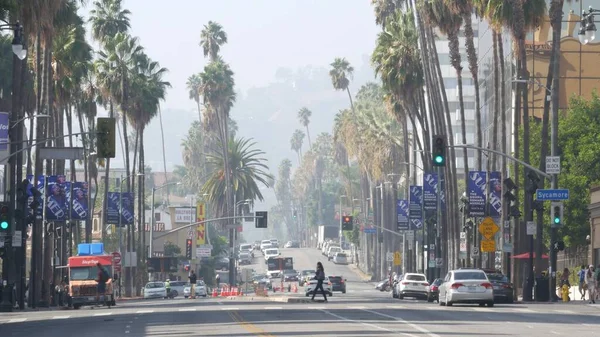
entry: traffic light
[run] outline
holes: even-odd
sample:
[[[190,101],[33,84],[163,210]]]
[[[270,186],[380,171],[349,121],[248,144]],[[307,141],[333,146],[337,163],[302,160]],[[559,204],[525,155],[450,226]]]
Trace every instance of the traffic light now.
[[[256,211],[255,214],[255,228],[267,228],[268,219],[267,216],[267,211]]]
[[[342,219],[342,230],[345,231],[349,231],[353,230],[353,217],[351,216],[343,216]]]
[[[116,143],[115,139],[116,135],[116,122],[115,118],[97,118],[96,130],[97,138],[96,146],[97,158],[115,158],[116,154]]]
[[[559,227],[563,225],[563,204],[559,202],[553,202],[551,205],[551,226],[554,227]]]
[[[297,217],[297,212],[295,209],[293,212],[293,218],[296,219]]]
[[[190,271],[190,265],[185,265],[184,268],[185,271],[188,272]]]
[[[564,241],[557,241],[553,243],[553,250],[556,251],[563,251],[565,249],[565,245]]]
[[[192,241],[191,239],[187,239],[186,242],[186,258],[188,259],[192,259]]]
[[[0,204],[0,232],[5,233],[10,233],[12,230],[12,221],[10,217],[10,208],[8,203],[4,202],[3,202],[1,203]]]
[[[433,153],[432,151],[433,157],[433,165],[436,166],[445,166],[446,160],[446,150],[445,137],[440,135],[437,135],[433,137]]]

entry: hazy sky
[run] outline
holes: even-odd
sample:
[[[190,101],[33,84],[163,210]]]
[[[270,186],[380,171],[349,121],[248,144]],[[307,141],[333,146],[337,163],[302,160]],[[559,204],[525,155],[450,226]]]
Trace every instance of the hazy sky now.
[[[188,97],[185,82],[190,75],[202,70],[206,62],[199,45],[200,33],[204,25],[211,20],[220,23],[228,35],[229,42],[222,50],[223,57],[231,66],[234,71],[238,90],[245,91],[252,87],[265,85],[273,80],[276,69],[280,67],[296,68],[307,65],[327,66],[336,56],[346,57],[352,64],[360,65],[362,56],[372,50],[377,32],[370,0],[144,0],[124,0],[124,7],[131,11],[131,34],[139,37],[148,55],[170,70],[167,79],[173,86],[162,109],[195,109],[195,104]],[[87,16],[92,2],[81,11]]]

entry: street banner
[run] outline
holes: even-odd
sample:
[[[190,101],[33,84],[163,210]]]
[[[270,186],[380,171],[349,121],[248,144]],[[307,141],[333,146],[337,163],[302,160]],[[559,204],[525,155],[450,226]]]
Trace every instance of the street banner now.
[[[67,196],[67,190],[70,189],[70,183],[67,182],[64,175],[47,176],[46,211],[46,220],[55,221],[64,221],[69,219],[69,204]]]
[[[87,220],[89,215],[88,194],[88,182],[74,182],[72,187],[73,192],[71,200],[71,216],[72,220]]]
[[[404,231],[409,229],[409,204],[407,200],[403,199],[399,199],[398,201],[397,199],[397,230],[400,231]]]
[[[201,246],[206,244],[206,223],[202,223],[197,225],[196,230],[196,238],[197,236],[196,243],[197,247]],[[205,219],[205,204],[201,202],[197,202],[196,209],[196,222],[204,221]]]
[[[423,217],[422,206],[423,190],[422,186],[410,186],[409,207],[410,230],[417,230],[423,228]]]
[[[467,185],[469,204],[469,217],[481,217],[485,216],[486,201],[487,175],[487,171],[470,171],[468,177]]]
[[[437,188],[438,178],[437,174],[433,173],[425,173],[423,179],[423,209],[427,211],[437,211]]]
[[[489,194],[488,196],[490,205],[489,212],[489,216],[494,217],[501,217],[502,211],[502,185],[501,172],[494,171],[489,173]]]
[[[121,193],[121,199],[118,192],[107,192],[108,199],[107,208],[107,223],[112,224],[119,225],[119,214],[121,217],[121,225],[134,225],[134,200],[133,193],[127,192]]]
[[[9,122],[9,118],[10,114],[7,112],[0,112],[0,165],[4,165],[8,164],[8,160],[10,155],[9,142],[9,131],[10,127]]]

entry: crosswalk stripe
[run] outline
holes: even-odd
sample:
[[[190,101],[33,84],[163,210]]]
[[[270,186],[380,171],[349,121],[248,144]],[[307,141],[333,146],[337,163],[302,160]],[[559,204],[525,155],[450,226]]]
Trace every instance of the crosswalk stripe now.
[[[239,310],[239,308],[235,307],[221,307],[223,308],[219,308],[224,311],[227,310]]]
[[[106,313],[97,313],[92,316],[108,316],[112,314],[112,312],[108,312]]]
[[[138,314],[152,313],[155,311],[153,310],[142,310],[135,312]]]
[[[198,309],[194,308],[184,308],[177,310],[180,312],[188,312],[195,311]]]
[[[348,309],[352,309],[359,310],[366,309],[366,307],[364,306],[352,306],[348,307]]]
[[[53,319],[67,319],[71,317],[72,316],[54,316]]]
[[[272,307],[274,306],[267,306],[269,307],[264,307],[265,310],[280,310],[283,308],[281,307],[276,307],[278,306]]]
[[[390,305],[386,306],[386,308],[391,309],[404,309],[405,307],[406,306],[396,305]]]
[[[7,322],[10,323],[17,323],[24,322],[28,319],[26,318],[18,318],[14,319],[11,319]]]
[[[323,306],[309,306],[308,309],[314,310],[318,310],[325,309],[325,307]]]

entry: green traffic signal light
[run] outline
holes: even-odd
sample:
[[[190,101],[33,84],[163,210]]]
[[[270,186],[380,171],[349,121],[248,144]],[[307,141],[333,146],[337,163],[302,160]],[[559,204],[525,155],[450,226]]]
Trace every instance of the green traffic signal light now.
[[[441,166],[445,166],[445,158],[446,152],[445,137],[441,135],[437,135],[433,137],[433,147],[432,151],[433,157],[433,165],[436,166],[440,167]]]
[[[560,222],[560,218],[559,217],[555,217],[554,219],[554,223],[557,224],[561,223]]]
[[[443,164],[444,160],[444,158],[440,155],[435,156],[435,160],[434,158],[436,164]]]
[[[11,231],[10,218],[10,209],[8,205],[8,203],[1,203],[0,206],[0,232],[7,232]]]
[[[4,221],[3,220],[0,224],[0,229],[5,230],[7,230],[9,226],[8,222]]]

